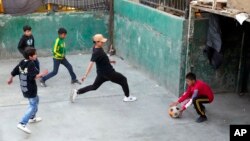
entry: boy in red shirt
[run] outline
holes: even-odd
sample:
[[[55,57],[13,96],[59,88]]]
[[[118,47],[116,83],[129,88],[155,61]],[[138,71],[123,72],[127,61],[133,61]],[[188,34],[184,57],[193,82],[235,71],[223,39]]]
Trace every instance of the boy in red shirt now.
[[[179,100],[169,105],[171,106],[175,106],[179,104],[188,99],[190,100],[185,104],[182,106],[181,113],[185,110],[192,104],[194,104],[194,107],[197,112],[197,113],[201,116],[197,118],[196,122],[198,123],[203,122],[207,120],[207,118],[205,114],[205,107],[203,104],[211,103],[213,101],[214,97],[214,95],[211,89],[207,84],[200,80],[196,80],[196,76],[195,74],[190,72],[186,76],[186,82],[188,86],[188,88],[186,92],[178,99]]]

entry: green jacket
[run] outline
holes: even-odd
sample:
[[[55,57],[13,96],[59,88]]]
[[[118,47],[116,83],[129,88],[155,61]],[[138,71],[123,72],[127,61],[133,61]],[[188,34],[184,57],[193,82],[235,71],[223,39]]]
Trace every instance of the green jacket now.
[[[56,59],[63,59],[65,57],[66,53],[65,43],[64,39],[62,39],[58,37],[55,42],[53,50],[53,57]]]

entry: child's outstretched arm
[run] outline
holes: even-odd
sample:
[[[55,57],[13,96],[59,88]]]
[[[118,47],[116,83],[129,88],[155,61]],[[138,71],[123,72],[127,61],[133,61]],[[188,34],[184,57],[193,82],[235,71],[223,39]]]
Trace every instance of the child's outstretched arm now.
[[[195,99],[198,95],[198,89],[195,89],[192,96],[188,102],[182,106],[182,108],[183,112],[185,110],[191,105],[192,105],[192,104],[194,100],[194,97]]]
[[[186,92],[185,91],[181,97],[179,97],[179,99],[177,101],[170,104],[170,107],[175,106],[176,106],[184,101],[189,98],[190,98],[192,93],[191,94],[191,90],[189,87]]]
[[[13,83],[13,78],[15,77],[11,76],[10,77],[7,81],[8,86],[9,85]]]
[[[184,92],[183,94],[177,101],[170,104],[170,108],[172,106],[176,106],[184,101],[190,97],[190,96],[189,92]]]
[[[114,60],[110,60],[110,63],[115,64],[116,64],[116,61]]]
[[[8,86],[9,85],[13,83],[13,78],[17,75],[19,75],[19,65],[18,65],[12,70],[11,75],[7,81]]]
[[[170,107],[175,106],[176,106],[180,103],[177,101],[176,102],[172,102],[170,105]]]
[[[48,74],[48,70],[47,69],[43,71],[36,75],[35,79],[39,79],[39,78],[43,77]]]
[[[84,81],[87,77],[91,71],[94,64],[94,62],[90,61],[90,62],[87,69],[85,74],[82,78],[82,81]]]

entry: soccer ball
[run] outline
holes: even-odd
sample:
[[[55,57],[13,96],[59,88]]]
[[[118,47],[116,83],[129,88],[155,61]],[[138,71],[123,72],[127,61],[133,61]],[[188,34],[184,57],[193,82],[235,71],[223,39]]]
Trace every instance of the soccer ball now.
[[[170,116],[170,117],[175,118],[181,117],[180,116],[180,109],[181,111],[180,107],[176,106],[171,106],[173,107],[170,107],[168,112]]]

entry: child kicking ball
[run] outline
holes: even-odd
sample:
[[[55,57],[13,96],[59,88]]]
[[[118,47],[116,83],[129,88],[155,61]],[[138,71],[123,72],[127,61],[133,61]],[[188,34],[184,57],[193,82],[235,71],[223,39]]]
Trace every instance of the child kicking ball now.
[[[111,63],[117,63],[114,61],[109,59],[106,53],[104,52],[103,47],[107,39],[103,37],[104,36],[100,34],[96,34],[93,38],[93,42],[94,44],[92,56],[89,64],[85,74],[82,79],[83,82],[87,77],[91,71],[94,64],[96,64],[97,71],[97,75],[95,80],[93,84],[85,87],[78,90],[75,89],[72,94],[71,98],[71,102],[74,102],[77,95],[84,94],[87,92],[91,91],[96,90],[105,82],[110,81],[114,83],[118,84],[122,87],[125,96],[123,100],[125,102],[131,102],[136,100],[137,98],[133,96],[130,95],[129,90],[128,82],[126,77],[120,73],[115,71]]]

